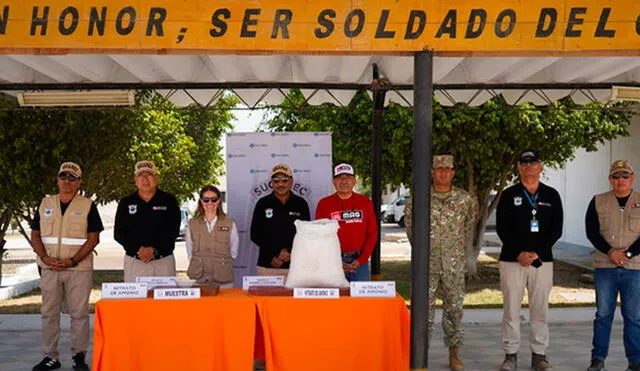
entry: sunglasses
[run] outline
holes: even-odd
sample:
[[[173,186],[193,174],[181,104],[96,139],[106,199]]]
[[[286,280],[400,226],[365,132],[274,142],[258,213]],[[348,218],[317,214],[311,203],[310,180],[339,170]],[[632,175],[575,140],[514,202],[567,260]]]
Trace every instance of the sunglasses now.
[[[79,180],[79,178],[71,174],[62,173],[64,174],[58,174],[58,179],[62,180],[73,181],[71,182]]]
[[[616,173],[612,175],[611,174],[611,178],[616,179],[625,178],[623,179],[628,179],[634,174],[627,172],[623,172],[621,173]]]
[[[201,197],[201,199],[204,203],[213,202],[217,202],[219,199],[219,197],[213,197],[209,198],[205,197]]]
[[[275,183],[283,182],[283,183],[288,181],[292,178],[288,177],[274,177],[270,179]]]

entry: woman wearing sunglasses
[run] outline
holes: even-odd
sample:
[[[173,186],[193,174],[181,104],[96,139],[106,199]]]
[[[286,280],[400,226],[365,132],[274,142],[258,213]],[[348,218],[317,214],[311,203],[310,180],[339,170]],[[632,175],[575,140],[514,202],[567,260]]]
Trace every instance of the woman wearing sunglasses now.
[[[200,190],[198,205],[193,217],[189,221],[185,236],[187,251],[190,261],[187,273],[190,279],[195,279],[199,283],[214,283],[219,284],[221,288],[228,288],[233,287],[233,277],[232,260],[237,258],[239,242],[237,228],[234,220],[226,215],[221,206],[221,194],[218,188],[212,185],[207,185]]]

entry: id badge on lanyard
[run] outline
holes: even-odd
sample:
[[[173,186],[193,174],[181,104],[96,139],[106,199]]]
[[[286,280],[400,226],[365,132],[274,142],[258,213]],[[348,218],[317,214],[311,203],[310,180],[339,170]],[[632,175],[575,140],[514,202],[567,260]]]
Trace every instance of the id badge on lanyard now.
[[[536,218],[537,211],[536,207],[536,203],[538,196],[537,192],[534,196],[533,201],[526,190],[524,190],[524,193],[532,208],[531,212],[532,216],[532,218],[530,221],[530,231],[536,233],[540,231],[539,219],[538,221]]]

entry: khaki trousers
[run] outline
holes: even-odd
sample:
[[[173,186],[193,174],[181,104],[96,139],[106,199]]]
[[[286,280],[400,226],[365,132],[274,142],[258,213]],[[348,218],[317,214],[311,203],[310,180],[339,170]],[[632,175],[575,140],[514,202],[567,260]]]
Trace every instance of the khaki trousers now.
[[[176,277],[176,267],[174,255],[172,255],[156,260],[152,260],[147,263],[129,256],[125,254],[124,259],[124,282],[136,282],[136,276],[169,276]]]
[[[89,311],[89,298],[93,282],[92,277],[93,271],[74,271],[70,270],[56,271],[49,269],[42,269],[42,273],[40,286],[42,295],[41,315],[42,319],[42,348],[44,356],[55,358],[59,358],[58,345],[60,334],[60,319],[63,301],[65,302],[71,319],[70,337],[72,355],[79,353],[86,353],[89,343],[90,336]]]
[[[539,354],[544,354],[549,344],[549,334],[547,321],[549,296],[553,285],[553,262],[544,262],[540,268],[530,267],[522,267],[518,262],[506,262],[500,261],[499,265],[501,289],[504,297],[502,331],[503,348],[506,354],[517,353],[520,345],[520,311],[525,288],[528,293],[529,313],[531,326],[530,341],[530,351]]]
[[[267,268],[259,266],[256,266],[256,274],[259,276],[284,276],[286,280],[289,270],[287,269],[271,268]]]

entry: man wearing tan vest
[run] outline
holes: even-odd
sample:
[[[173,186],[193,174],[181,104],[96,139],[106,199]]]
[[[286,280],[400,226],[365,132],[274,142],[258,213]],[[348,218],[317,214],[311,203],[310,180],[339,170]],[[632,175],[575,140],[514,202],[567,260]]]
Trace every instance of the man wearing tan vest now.
[[[60,316],[63,301],[66,301],[71,321],[71,349],[74,370],[89,370],[85,357],[90,338],[89,309],[88,303],[92,286],[93,260],[92,251],[99,242],[99,233],[104,229],[97,209],[91,200],[77,193],[82,183],[82,169],[74,162],[65,162],[60,167],[57,178],[59,194],[45,197],[42,201],[31,225],[31,236],[33,248],[37,256],[37,261],[42,270],[41,286],[42,298],[41,312],[43,329],[42,334],[43,360],[35,366],[32,370],[49,370],[61,368],[57,348],[60,332]]]
[[[627,370],[634,371],[640,370],[640,256],[640,193],[633,191],[634,171],[630,163],[624,160],[618,160],[611,163],[608,179],[612,189],[608,192],[596,195],[589,204],[585,220],[586,235],[596,249],[593,254],[595,271],[594,282],[596,293],[596,313],[593,325],[593,334],[590,371],[604,371],[604,361],[608,354],[612,323],[616,308],[618,293],[620,294],[621,310],[624,323],[624,331],[623,342],[629,365]]]

